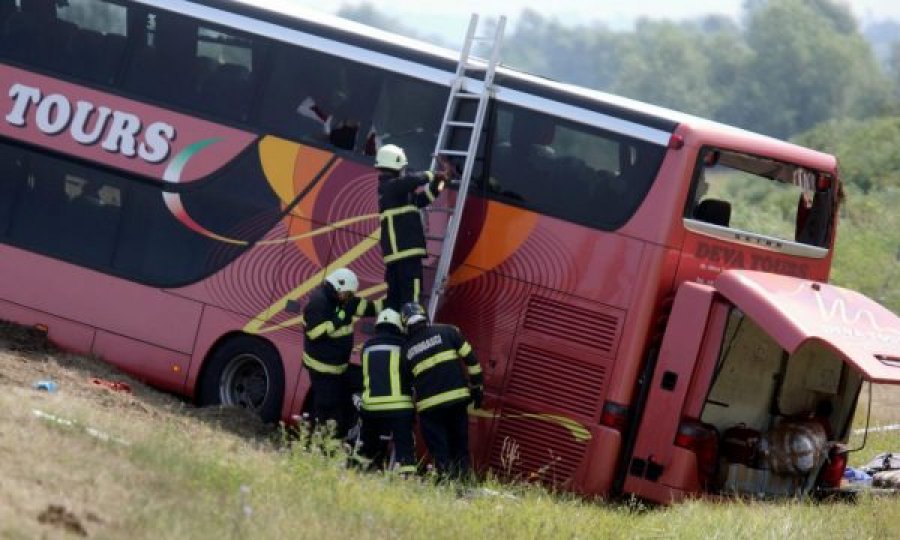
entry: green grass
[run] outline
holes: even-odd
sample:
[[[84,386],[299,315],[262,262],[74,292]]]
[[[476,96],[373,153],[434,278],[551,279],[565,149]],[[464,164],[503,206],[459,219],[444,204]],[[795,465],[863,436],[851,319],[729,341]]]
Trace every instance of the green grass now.
[[[506,538],[900,538],[900,499],[862,496],[857,504],[796,501],[695,500],[670,507],[649,507],[637,502],[591,501],[529,485],[504,485],[492,480],[476,485],[441,484],[380,474],[364,474],[345,467],[345,459],[291,445],[277,433],[264,434],[243,414],[194,409],[133,382],[134,394],[122,394],[96,387],[88,379],[107,367],[96,362],[68,357],[54,360],[41,354],[30,359],[0,354],[0,518],[0,538],[72,538],[60,525],[40,522],[39,514],[50,506],[61,505],[80,521],[92,539],[170,539],[411,538],[438,539]],[[873,397],[873,426],[897,421],[900,393],[876,387]],[[864,464],[880,451],[900,449],[900,432],[871,433],[866,448],[853,456],[853,463]],[[53,395],[32,391],[29,382],[49,375],[60,383],[60,391]],[[66,426],[33,415],[34,408],[74,421]],[[88,432],[88,426],[128,443],[101,440]],[[855,417],[857,426],[865,422],[865,409]]]
[[[856,504],[816,504],[809,502],[694,501],[668,508],[648,508],[638,504],[589,502],[566,494],[552,494],[538,487],[505,486],[490,482],[476,486],[440,485],[379,474],[362,474],[344,467],[343,460],[297,450],[280,450],[266,445],[220,440],[214,436],[200,445],[176,429],[163,429],[162,434],[132,448],[132,458],[142,469],[155,471],[158,483],[146,496],[125,527],[140,531],[140,537],[189,538],[484,538],[818,538],[885,538],[900,535],[900,500],[864,497]],[[868,457],[883,448],[900,448],[900,435],[889,433],[869,436]]]

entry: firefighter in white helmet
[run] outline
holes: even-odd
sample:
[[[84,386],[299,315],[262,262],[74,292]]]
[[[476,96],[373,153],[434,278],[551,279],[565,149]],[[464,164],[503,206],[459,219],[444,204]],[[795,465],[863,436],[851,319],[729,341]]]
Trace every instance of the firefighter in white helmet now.
[[[356,273],[346,268],[340,268],[328,274],[322,285],[310,293],[309,300],[303,312],[305,326],[303,364],[308,369],[312,385],[314,418],[317,425],[325,425],[330,421],[334,421],[334,436],[342,439],[347,429],[351,405],[351,389],[346,374],[353,345],[353,326],[356,318],[375,316],[381,308],[381,301],[371,302],[355,295],[359,285]]]
[[[411,383],[412,377],[409,365],[402,357],[402,351],[405,341],[400,313],[387,307],[379,314],[376,324],[376,334],[364,344],[361,357],[364,383],[361,404],[362,425],[361,429],[362,455],[372,461],[372,467],[384,468],[387,464],[386,439],[392,440],[395,454],[395,471],[403,475],[416,472],[413,436],[414,408]]]
[[[441,171],[410,172],[406,170],[408,161],[403,149],[395,145],[389,144],[381,147],[376,154],[375,166],[379,171],[378,193],[381,222],[381,245],[385,266],[385,280],[388,287],[386,306],[398,311],[406,302],[419,302],[422,282],[422,260],[426,255],[426,245],[420,210],[433,202],[442,191],[446,182],[450,179],[451,167],[446,161],[441,161]]]

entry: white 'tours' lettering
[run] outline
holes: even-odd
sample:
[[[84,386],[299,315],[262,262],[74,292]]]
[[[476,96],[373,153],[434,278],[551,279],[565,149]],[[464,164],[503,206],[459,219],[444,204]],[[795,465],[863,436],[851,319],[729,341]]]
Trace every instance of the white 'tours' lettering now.
[[[149,163],[157,163],[166,159],[170,151],[170,142],[175,139],[176,132],[172,125],[162,122],[148,124],[141,139],[142,123],[137,115],[102,106],[98,107],[88,101],[78,100],[74,106],[66,96],[57,93],[42,96],[41,89],[17,83],[10,87],[9,95],[14,101],[12,109],[4,118],[13,126],[26,127],[29,117],[29,111],[34,104],[34,121],[38,129],[45,134],[53,136],[61,133],[67,129],[74,140],[85,146],[94,145],[106,134],[101,145],[104,150],[130,157],[138,156]]]

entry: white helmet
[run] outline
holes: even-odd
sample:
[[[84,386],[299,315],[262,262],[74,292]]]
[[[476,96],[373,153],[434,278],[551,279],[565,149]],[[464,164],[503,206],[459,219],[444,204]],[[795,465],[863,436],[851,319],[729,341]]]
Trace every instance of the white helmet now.
[[[379,314],[376,321],[376,325],[387,324],[391,324],[402,331],[403,328],[400,315],[397,311],[390,308],[384,308]]]
[[[392,144],[388,144],[379,148],[376,155],[375,166],[376,168],[393,170],[398,171],[407,166],[408,162],[404,150],[398,146]]]
[[[357,276],[352,270],[345,268],[339,268],[331,273],[325,278],[327,282],[331,284],[338,293],[348,292],[355,293],[358,289],[359,284]]]

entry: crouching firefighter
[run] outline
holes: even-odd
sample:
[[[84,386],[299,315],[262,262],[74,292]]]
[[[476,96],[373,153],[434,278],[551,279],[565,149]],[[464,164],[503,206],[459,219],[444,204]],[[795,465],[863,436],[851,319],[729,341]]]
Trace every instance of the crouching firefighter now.
[[[405,342],[400,314],[392,309],[386,308],[379,314],[376,324],[376,334],[366,342],[362,350],[363,389],[361,401],[361,413],[362,421],[361,436],[362,446],[360,454],[371,462],[373,467],[384,467],[387,456],[386,442],[392,439],[396,464],[394,471],[403,474],[416,473],[413,434],[414,409],[411,387],[411,374],[408,363],[402,358],[402,349]]]
[[[443,163],[443,170],[438,172],[412,172],[405,170],[408,162],[403,149],[395,145],[384,145],[377,151],[375,166],[379,172],[378,197],[381,222],[381,235],[380,240],[385,267],[385,281],[388,287],[386,306],[398,311],[407,302],[418,302],[423,278],[422,260],[426,255],[426,245],[420,210],[433,202],[441,192],[449,176],[450,164]]]
[[[352,409],[351,387],[347,372],[353,345],[353,327],[355,318],[376,316],[381,302],[372,302],[355,296],[358,286],[357,276],[350,269],[340,268],[329,274],[321,286],[312,291],[303,313],[305,325],[303,363],[309,372],[313,394],[313,411],[316,425],[325,426],[330,422],[334,422],[334,437],[341,438],[345,437]]]
[[[421,430],[424,440],[438,473],[443,476],[464,478],[470,471],[468,439],[468,419],[467,406],[472,401],[477,409],[481,407],[483,395],[483,381],[482,370],[474,354],[471,346],[453,325],[430,324],[423,308],[415,303],[408,303],[403,307],[401,318],[407,330],[407,341],[404,351],[404,358],[408,361],[412,375]]]

